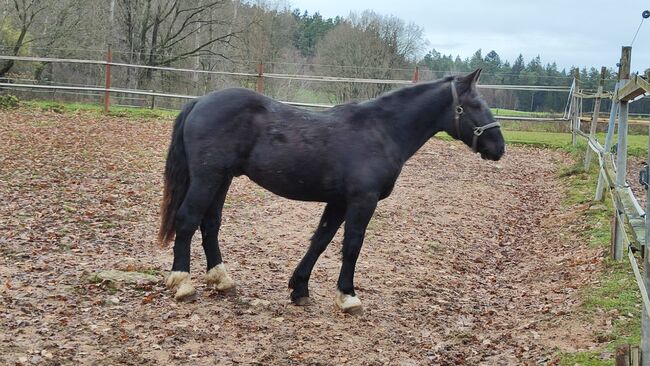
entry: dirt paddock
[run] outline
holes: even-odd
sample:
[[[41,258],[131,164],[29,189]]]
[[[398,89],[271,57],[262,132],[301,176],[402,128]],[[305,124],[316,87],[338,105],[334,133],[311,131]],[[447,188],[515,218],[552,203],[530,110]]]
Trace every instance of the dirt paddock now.
[[[194,302],[178,304],[163,286],[163,277],[172,264],[171,249],[155,248],[163,164],[171,127],[170,121],[140,121],[123,118],[22,110],[0,113],[0,364],[131,364],[135,365],[194,364],[198,365],[227,364],[417,365],[424,364],[548,364],[556,351],[592,348],[591,327],[572,316],[577,306],[579,287],[593,280],[602,253],[580,246],[573,210],[563,207],[564,188],[555,171],[571,161],[562,152],[511,146],[502,162],[484,162],[458,143],[433,139],[408,162],[391,197],[381,202],[369,229],[357,268],[356,283],[365,311],[360,317],[344,316],[333,305],[339,267],[340,233],[316,265],[310,286],[313,305],[299,308],[289,303],[287,282],[317,224],[323,204],[287,201],[261,189],[243,177],[234,180],[224,211],[221,244],[225,262],[238,286],[238,295],[225,297],[208,289],[200,282],[206,266],[200,243],[195,237],[191,270],[200,294]],[[102,280],[94,274],[109,269],[154,274],[159,280],[124,283]]]

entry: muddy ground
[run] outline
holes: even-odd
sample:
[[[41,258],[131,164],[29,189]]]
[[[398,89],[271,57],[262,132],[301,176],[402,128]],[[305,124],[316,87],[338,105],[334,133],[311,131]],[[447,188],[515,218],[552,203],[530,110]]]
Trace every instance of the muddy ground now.
[[[172,121],[141,121],[87,114],[61,114],[22,109],[0,115],[0,364],[117,364],[150,365],[173,364],[284,364],[358,365],[481,364],[491,365],[550,364],[558,350],[570,351],[598,346],[592,332],[606,328],[608,323],[583,324],[576,315],[580,287],[594,281],[603,253],[584,244],[577,211],[588,207],[563,207],[564,185],[557,177],[559,167],[572,163],[562,152],[525,147],[510,147],[502,162],[484,162],[459,143],[433,139],[407,163],[391,197],[381,202],[369,229],[357,269],[356,284],[366,312],[358,317],[341,314],[332,304],[339,267],[340,233],[316,265],[311,282],[312,306],[298,307],[289,304],[287,282],[317,224],[323,204],[288,201],[264,191],[243,177],[234,180],[225,208],[221,248],[228,267],[239,288],[237,296],[224,296],[207,289],[200,281],[206,263],[198,240],[192,248],[193,277],[197,280],[199,297],[191,303],[176,303],[161,283],[172,262],[171,249],[155,248],[163,165]],[[101,280],[93,274],[109,268],[157,275],[158,281],[129,284]]]

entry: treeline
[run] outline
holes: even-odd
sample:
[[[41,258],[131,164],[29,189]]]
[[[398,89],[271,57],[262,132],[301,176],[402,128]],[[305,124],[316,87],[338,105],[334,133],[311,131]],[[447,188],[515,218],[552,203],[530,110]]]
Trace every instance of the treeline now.
[[[344,17],[328,18],[262,1],[193,0],[8,0],[0,3],[0,51],[6,55],[102,59],[110,46],[115,61],[150,66],[165,66],[209,71],[256,72],[259,63],[264,63],[265,72],[384,79],[410,79],[416,66],[420,67],[422,80],[432,79],[456,72],[467,72],[479,67],[484,69],[482,84],[570,85],[572,70],[559,70],[554,63],[543,65],[539,56],[527,62],[521,56],[511,64],[492,51],[483,56],[481,49],[466,60],[432,50],[425,55],[423,28],[395,17],[382,15],[369,11]],[[205,73],[185,73],[121,67],[115,67],[113,85],[134,89],[146,89],[179,94],[199,94],[230,86],[254,87],[255,79]],[[324,83],[267,79],[265,93],[281,99],[335,103],[371,98],[392,87],[386,85],[347,83]],[[103,68],[86,65],[0,61],[0,78],[48,84],[103,85]],[[566,95],[555,93],[485,90],[489,104],[503,108],[543,111],[561,111],[566,103]],[[582,70],[584,87],[595,89],[598,77],[597,69]]]
[[[483,56],[481,49],[477,50],[470,58],[462,59],[458,56],[444,55],[434,49],[426,54],[420,64],[431,71],[437,76],[451,73],[465,73],[479,68],[483,69],[481,84],[510,85],[556,86],[571,86],[576,69],[559,69],[556,63],[543,64],[540,55],[526,62],[521,54],[511,63],[507,60],[502,60],[494,49]],[[563,111],[567,102],[567,95],[563,93],[502,90],[488,90],[482,92],[490,104],[510,109],[545,112],[556,112]],[[580,69],[580,88],[589,92],[593,92],[597,90],[600,77],[600,68]],[[617,78],[616,70],[607,69],[605,75],[605,90],[612,90]],[[635,113],[650,113],[650,104],[645,100],[634,105]],[[585,111],[591,109],[593,101],[586,98],[584,102]]]

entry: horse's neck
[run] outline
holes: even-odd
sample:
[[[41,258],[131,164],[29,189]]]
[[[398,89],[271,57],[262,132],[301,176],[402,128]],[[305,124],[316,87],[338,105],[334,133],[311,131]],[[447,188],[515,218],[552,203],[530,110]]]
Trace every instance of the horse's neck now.
[[[430,89],[423,88],[421,93],[414,94],[396,95],[387,102],[387,108],[393,111],[393,119],[385,122],[391,126],[392,134],[401,151],[403,161],[405,161],[418,151],[433,135],[443,130],[445,125],[453,116],[451,112],[452,97],[448,88],[443,85],[431,85]]]

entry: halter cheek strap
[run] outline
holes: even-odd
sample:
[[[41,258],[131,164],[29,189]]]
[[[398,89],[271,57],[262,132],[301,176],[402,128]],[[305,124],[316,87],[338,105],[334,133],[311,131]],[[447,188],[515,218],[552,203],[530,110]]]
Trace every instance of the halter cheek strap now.
[[[457,134],[457,138],[461,139],[460,120],[464,112],[462,105],[459,100],[458,94],[455,83],[455,80],[451,80],[451,91],[453,100],[454,112],[454,122]],[[472,151],[476,153],[478,148],[478,138],[487,130],[494,128],[500,127],[500,123],[496,121],[482,126],[474,126],[473,130]]]
[[[464,112],[462,105],[460,103],[454,79],[451,82],[451,91],[453,100],[454,114],[454,123],[456,128],[457,136],[460,140],[461,135],[460,134],[460,117]]]

